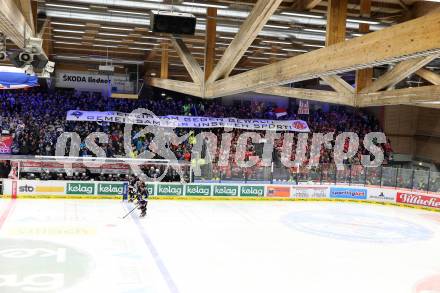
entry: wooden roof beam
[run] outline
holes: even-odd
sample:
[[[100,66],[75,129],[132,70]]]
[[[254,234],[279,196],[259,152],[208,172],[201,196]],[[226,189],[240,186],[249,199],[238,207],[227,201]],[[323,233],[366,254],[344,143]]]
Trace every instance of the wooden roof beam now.
[[[156,78],[147,78],[146,83],[151,86],[168,90],[186,94],[198,97],[204,97],[201,89],[200,85],[190,82],[180,81],[168,79]]]
[[[347,10],[348,0],[328,0],[327,18],[326,37],[326,47],[337,43],[345,42],[346,34],[346,28]]]
[[[53,44],[52,31],[52,27],[51,23],[48,23],[47,26],[43,27],[45,31],[41,32],[41,38],[43,39],[43,43],[42,46],[43,50],[47,56],[48,57],[53,54]]]
[[[339,76],[337,75],[330,75],[328,76],[324,76],[320,78],[324,81],[337,92],[339,93],[346,94],[353,94],[354,92],[354,88]]]
[[[356,106],[363,107],[375,106],[390,105],[400,105],[405,104],[414,105],[419,103],[428,102],[440,102],[440,86],[421,86],[423,87],[406,88],[387,91],[364,94],[358,94],[356,97]]]
[[[181,60],[191,77],[193,81],[197,84],[202,84],[204,81],[204,74],[199,64],[195,58],[194,58],[185,44],[181,39],[172,37],[171,41],[172,45],[173,45],[177,52]]]
[[[34,21],[34,17],[32,9],[31,0],[20,0],[21,10],[22,13],[30,27],[34,34],[36,33],[36,29]]]
[[[161,79],[168,79],[169,73],[169,60],[168,43],[162,43],[161,46],[162,50],[161,55],[161,70],[160,75]]]
[[[371,84],[373,80],[373,68],[372,67],[368,68],[362,69],[356,71],[355,84],[356,89],[354,91],[359,92],[363,89]],[[372,0],[360,0],[360,16],[366,18],[371,18],[371,12]],[[364,34],[370,32],[370,24],[360,23],[359,26],[359,32]]]
[[[440,50],[440,10],[419,18],[402,23],[356,38],[284,60],[242,73],[221,80],[207,86],[206,96],[217,97],[250,91],[261,88],[284,84],[291,82],[305,80],[327,75],[346,72],[375,65],[399,61],[418,56],[437,54]],[[382,50],[377,50],[379,45]]]
[[[310,10],[314,8],[323,1],[321,0],[298,0],[294,3],[293,7],[296,9],[301,10]]]
[[[25,48],[25,38],[32,37],[35,35],[32,28],[29,24],[26,18],[22,13],[13,0],[0,0],[0,31],[4,34],[11,40],[20,48]]]
[[[346,29],[347,7],[348,0],[329,0],[328,3],[327,17],[326,40],[326,47],[337,43],[345,42],[346,34]],[[349,94],[354,92],[353,87],[340,77],[336,75],[327,76],[321,77],[329,86],[339,93]]]
[[[243,56],[269,19],[277,9],[282,0],[258,0],[258,1],[248,17],[241,26],[239,31],[228,47],[225,51],[222,57],[213,70],[208,80],[208,83],[212,83],[217,80],[228,76]]]
[[[434,85],[440,85],[440,75],[430,70],[422,68],[415,72],[416,74]]]
[[[207,9],[207,20],[205,38],[205,47],[204,70],[204,81],[208,80],[215,66],[216,48],[216,31],[217,19],[216,21],[217,13],[217,8],[209,7]]]
[[[366,93],[375,92],[388,87],[392,87],[410,75],[426,65],[435,59],[439,57],[438,53],[430,56],[417,58],[401,62],[394,67],[386,73],[380,77],[370,85],[361,90],[360,93]]]
[[[256,90],[255,92],[262,94],[272,95],[302,99],[321,102],[328,103],[341,104],[343,105],[354,106],[354,100],[352,94],[343,94],[332,91],[316,90],[312,89],[294,88],[277,86]]]

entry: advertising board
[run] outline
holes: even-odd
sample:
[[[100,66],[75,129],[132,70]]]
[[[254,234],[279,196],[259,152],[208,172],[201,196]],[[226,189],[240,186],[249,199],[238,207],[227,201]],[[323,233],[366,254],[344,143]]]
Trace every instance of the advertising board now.
[[[376,188],[369,188],[368,190],[368,194],[367,196],[368,200],[383,202],[396,202],[396,198],[397,192],[396,190],[391,190]]]
[[[185,195],[188,196],[210,196],[211,194],[211,185],[201,184],[187,184],[189,185],[185,185]]]
[[[411,193],[398,192],[396,200],[398,203],[402,203],[412,205],[422,206],[432,208],[440,209],[440,197],[436,197],[428,195],[423,195]]]
[[[239,194],[239,186],[237,185],[223,185],[217,184],[219,185],[213,185],[213,196],[238,196]]]
[[[289,198],[291,194],[291,188],[288,186],[274,186],[268,185],[267,187],[267,191],[266,195],[269,197],[278,197]]]
[[[159,183],[157,186],[156,195],[161,196],[180,196],[184,195],[184,189],[182,184],[170,184]]]
[[[240,196],[245,197],[263,197],[264,195],[265,187],[261,185],[241,185],[240,188]]]
[[[301,198],[305,199],[316,198],[327,198],[328,196],[328,192],[329,188],[325,186],[293,186],[292,189],[292,193],[291,197],[294,198]]]
[[[366,200],[367,198],[367,193],[368,193],[366,188],[362,188],[342,187],[331,187],[330,190],[330,198],[347,199],[351,199]]]

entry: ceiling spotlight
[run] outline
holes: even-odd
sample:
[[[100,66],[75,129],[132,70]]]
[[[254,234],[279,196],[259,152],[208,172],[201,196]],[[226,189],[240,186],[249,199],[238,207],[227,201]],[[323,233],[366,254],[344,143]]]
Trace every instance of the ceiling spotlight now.
[[[349,18],[348,17],[347,22],[355,23],[366,24],[376,25],[381,23],[380,22],[375,20],[364,19],[360,18]]]
[[[299,17],[312,18],[323,19],[324,17],[323,15],[308,13],[290,12],[281,12],[282,15],[295,16]]]
[[[185,1],[181,3],[184,5],[192,6],[209,7],[223,9],[225,9],[229,7],[225,5],[214,4],[204,3],[199,3],[193,2]]]

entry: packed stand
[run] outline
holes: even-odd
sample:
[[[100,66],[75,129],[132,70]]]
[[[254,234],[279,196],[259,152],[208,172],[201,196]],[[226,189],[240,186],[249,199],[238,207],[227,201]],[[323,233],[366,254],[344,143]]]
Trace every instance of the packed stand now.
[[[80,147],[80,157],[92,156],[92,153],[85,147],[84,138],[92,132],[103,132],[109,134],[109,143],[101,146],[109,158],[125,156],[123,141],[124,125],[114,123],[80,122],[66,121],[66,114],[68,110],[115,111],[129,113],[136,108],[147,108],[158,116],[173,115],[216,117],[232,117],[244,119],[255,119],[288,120],[301,119],[307,122],[312,132],[318,132],[322,133],[335,132],[335,136],[341,132],[348,131],[357,133],[361,140],[359,151],[356,156],[344,163],[351,164],[359,164],[361,155],[368,153],[362,147],[362,138],[366,133],[374,131],[381,131],[378,122],[371,116],[362,111],[340,106],[332,106],[329,111],[317,110],[311,110],[309,115],[297,115],[297,105],[290,106],[286,115],[278,119],[275,113],[276,105],[271,103],[255,102],[235,102],[229,105],[222,104],[221,99],[208,101],[194,98],[144,98],[136,100],[128,100],[105,98],[98,94],[81,93],[77,95],[72,90],[59,90],[51,92],[32,90],[26,91],[4,91],[0,96],[0,130],[4,133],[10,133],[13,137],[12,154],[19,155],[36,155],[51,156],[55,154],[56,140],[62,132],[77,132],[83,141]],[[222,129],[185,129],[175,129],[177,136],[190,135],[189,139],[179,145],[170,146],[179,161],[192,162],[192,150],[197,141],[196,136],[200,131],[211,131],[217,135],[219,147],[221,140]],[[227,173],[227,177],[236,177],[245,176],[251,178],[258,172],[258,167],[241,171],[232,159],[230,167],[222,170],[214,165],[210,166],[210,176],[218,177],[220,172]],[[152,142],[153,137],[149,135],[138,137],[134,133],[143,127],[134,127],[131,157],[135,157],[146,150],[154,150],[156,146]],[[328,164],[333,162],[332,151],[322,147],[320,163]],[[282,140],[277,140],[275,146],[274,162],[279,165],[282,145]],[[246,158],[258,154],[258,149],[250,143],[246,150]],[[242,131],[235,128],[231,151],[234,155],[237,140]],[[392,151],[389,143],[383,145],[386,162],[391,158]],[[211,154],[215,164],[218,154]],[[310,135],[308,151],[310,151],[312,135]],[[293,161],[296,145],[294,145],[292,155]],[[290,170],[291,174],[299,170]]]

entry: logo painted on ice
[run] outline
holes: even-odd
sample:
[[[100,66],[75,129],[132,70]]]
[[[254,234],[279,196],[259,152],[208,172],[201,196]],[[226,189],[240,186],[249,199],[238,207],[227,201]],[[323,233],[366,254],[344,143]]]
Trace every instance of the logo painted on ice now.
[[[207,185],[186,185],[186,189],[185,194],[189,196],[210,196],[211,192],[211,186]]]
[[[183,186],[181,185],[171,185],[159,184],[157,188],[158,188],[158,190],[157,195],[164,196],[179,196],[183,195]]]
[[[0,239],[0,292],[4,293],[25,292],[40,292],[53,293],[60,292],[68,288],[73,286],[87,276],[92,265],[92,259],[87,255],[67,246],[44,241],[5,239]]]
[[[240,196],[255,196],[260,197],[264,195],[264,186],[241,186],[240,191]]]
[[[308,234],[329,238],[348,241],[376,243],[403,243],[415,241],[420,241],[429,239],[433,236],[433,232],[422,226],[399,218],[363,212],[362,210],[347,211],[346,209],[337,208],[324,211],[326,212],[305,211],[290,213],[282,217],[282,222],[293,230],[299,231]]]
[[[215,185],[214,188],[213,195],[216,196],[237,196],[238,194],[239,187],[235,185]]]
[[[67,194],[76,195],[92,195],[94,194],[95,186],[93,183],[68,183],[66,192]]]

